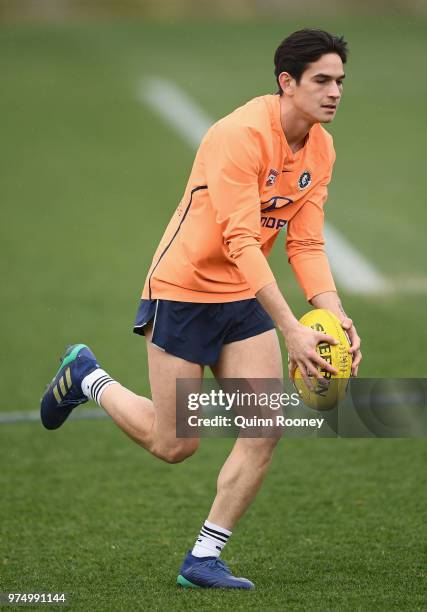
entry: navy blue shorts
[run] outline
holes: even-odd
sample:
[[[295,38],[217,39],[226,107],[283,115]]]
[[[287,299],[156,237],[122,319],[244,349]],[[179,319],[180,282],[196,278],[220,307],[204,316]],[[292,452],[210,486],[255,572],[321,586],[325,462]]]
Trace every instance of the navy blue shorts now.
[[[152,343],[165,351],[188,361],[204,365],[212,365],[217,362],[223,345],[251,337],[275,328],[274,322],[256,299],[249,299],[225,303],[215,303],[211,304],[162,300],[141,300],[137,313],[133,331],[138,334],[144,335],[144,328],[149,322],[153,321]]]

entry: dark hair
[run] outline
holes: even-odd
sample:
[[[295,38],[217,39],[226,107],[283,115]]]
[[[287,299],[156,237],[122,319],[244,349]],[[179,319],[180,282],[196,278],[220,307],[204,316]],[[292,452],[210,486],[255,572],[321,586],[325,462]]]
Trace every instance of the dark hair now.
[[[339,36],[333,35],[325,31],[317,29],[303,29],[293,33],[283,40],[277,49],[274,57],[275,71],[274,71],[279,89],[278,93],[283,94],[282,90],[280,86],[278,76],[283,72],[287,72],[299,83],[302,75],[306,69],[308,64],[316,61],[325,54],[330,53],[334,53],[338,54],[344,64],[346,63],[348,52],[348,46],[343,36]]]

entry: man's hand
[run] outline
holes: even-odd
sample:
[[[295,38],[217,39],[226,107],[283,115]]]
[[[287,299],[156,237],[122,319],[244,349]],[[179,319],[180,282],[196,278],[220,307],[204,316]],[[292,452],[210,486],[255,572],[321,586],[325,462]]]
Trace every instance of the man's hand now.
[[[311,378],[323,379],[317,366],[333,374],[339,373],[316,352],[317,343],[324,342],[334,345],[339,343],[336,339],[321,332],[317,332],[300,324],[294,316],[275,282],[263,287],[255,296],[275,322],[278,328],[284,337],[288,351],[289,359],[289,376],[293,380],[296,368],[299,367],[303,378],[308,387],[312,389]],[[352,355],[353,359],[351,375],[356,377],[362,357],[360,350],[360,339],[352,322],[346,315],[335,290],[316,295],[310,301],[315,308],[325,308],[333,312],[339,319],[343,328],[349,336],[351,347],[349,351]]]
[[[350,347],[349,352],[352,356],[353,362],[352,361],[351,376],[357,377],[358,369],[360,363],[362,359],[362,354],[360,350],[361,340],[357,333],[356,329],[351,318],[345,317],[340,321],[341,325],[346,332],[350,341]]]
[[[335,368],[321,357],[316,351],[317,344],[325,341],[333,345],[339,344],[339,341],[329,335],[319,332],[313,330],[297,322],[283,334],[288,351],[289,377],[293,381],[296,368],[299,367],[303,379],[308,388],[312,389],[313,387],[310,377],[314,377],[318,379],[323,379],[322,375],[317,368],[319,367],[336,375],[338,372]]]
[[[358,372],[358,368],[362,359],[362,354],[360,350],[361,340],[357,333],[352,321],[346,314],[339,298],[336,292],[326,292],[317,295],[310,300],[310,303],[316,308],[324,308],[329,310],[336,315],[347,334],[351,345],[349,351],[353,359],[351,371],[351,376],[357,377]]]

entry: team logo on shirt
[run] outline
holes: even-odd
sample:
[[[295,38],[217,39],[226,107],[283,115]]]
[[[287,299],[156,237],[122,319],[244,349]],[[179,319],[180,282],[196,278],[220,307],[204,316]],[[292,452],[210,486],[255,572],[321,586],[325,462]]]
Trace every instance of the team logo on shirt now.
[[[274,196],[268,200],[261,202],[261,211],[262,213],[273,211],[293,203],[293,200],[289,198],[281,196]]]
[[[307,170],[305,170],[300,176],[298,180],[298,190],[302,190],[306,188],[311,184],[312,180],[311,173]]]
[[[270,169],[268,177],[266,182],[266,186],[273,186],[279,173],[278,171],[274,169]]]

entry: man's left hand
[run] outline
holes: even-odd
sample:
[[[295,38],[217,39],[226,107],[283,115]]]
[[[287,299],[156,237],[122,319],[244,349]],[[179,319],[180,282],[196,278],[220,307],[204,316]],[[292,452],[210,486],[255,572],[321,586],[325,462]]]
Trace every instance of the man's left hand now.
[[[358,372],[358,368],[362,359],[362,354],[360,350],[361,340],[359,336],[353,323],[352,319],[346,317],[341,320],[341,325],[346,332],[349,338],[350,342],[350,347],[349,352],[352,356],[353,362],[352,360],[351,376],[356,377]]]

